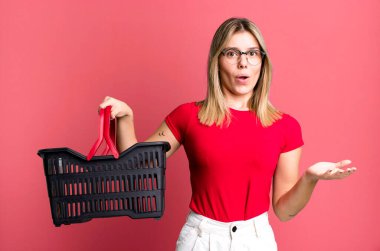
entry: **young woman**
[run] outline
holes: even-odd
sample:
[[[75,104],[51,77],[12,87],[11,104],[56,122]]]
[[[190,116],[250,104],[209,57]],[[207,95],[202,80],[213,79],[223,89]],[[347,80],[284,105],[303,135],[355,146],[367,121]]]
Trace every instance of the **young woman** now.
[[[247,19],[232,18],[225,21],[217,30],[212,41],[208,63],[208,86],[207,95],[204,101],[182,104],[169,114],[155,133],[146,141],[168,141],[172,147],[167,154],[168,158],[183,144],[189,161],[192,191],[189,215],[177,241],[176,250],[278,250],[268,218],[270,188],[273,180],[272,206],[277,217],[283,221],[291,219],[306,205],[319,179],[342,179],[353,173],[357,168],[347,167],[351,161],[345,160],[336,163],[320,162],[308,168],[303,175],[299,178],[299,164],[303,142],[300,127],[297,121],[289,115],[281,112],[272,106],[268,99],[271,77],[271,65],[263,38],[257,26]],[[133,111],[126,103],[107,96],[99,107],[112,106],[112,117],[117,118],[118,128],[117,138],[119,151],[123,151],[137,142],[134,130]]]

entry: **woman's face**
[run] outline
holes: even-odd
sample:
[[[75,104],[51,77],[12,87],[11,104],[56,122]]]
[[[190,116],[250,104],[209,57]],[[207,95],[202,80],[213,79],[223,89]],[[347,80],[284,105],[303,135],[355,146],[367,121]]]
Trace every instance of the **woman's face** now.
[[[219,71],[222,89],[224,94],[227,99],[234,98],[232,99],[241,98],[247,102],[253,93],[253,89],[257,82],[260,75],[261,65],[261,61],[256,65],[254,65],[248,61],[248,56],[244,54],[235,56],[238,60],[235,64],[231,62],[231,55],[235,55],[228,52],[230,54],[221,54],[219,58]],[[234,48],[242,52],[245,52],[253,50],[260,50],[260,46],[254,36],[250,33],[246,31],[242,31],[234,34],[227,43],[224,49],[229,48]]]

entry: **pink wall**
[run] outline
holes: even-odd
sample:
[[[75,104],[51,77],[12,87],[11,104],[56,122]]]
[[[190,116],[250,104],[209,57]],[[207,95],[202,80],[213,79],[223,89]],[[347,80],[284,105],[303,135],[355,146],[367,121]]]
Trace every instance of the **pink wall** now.
[[[88,223],[55,228],[52,223],[42,162],[36,154],[38,149],[67,146],[86,154],[96,138],[97,130],[97,106],[106,94],[125,100],[135,109],[138,138],[142,140],[155,130],[166,114],[181,103],[204,98],[206,83],[206,60],[211,37],[220,23],[230,16],[244,16],[256,21],[264,34],[274,66],[274,77],[271,98],[276,106],[297,118],[302,126],[305,144],[301,170],[317,161],[336,161],[350,157],[359,170],[354,176],[344,181],[320,182],[308,206],[293,221],[280,223],[271,212],[270,216],[280,249],[284,251],[305,250],[380,250],[379,231],[379,152],[379,122],[380,46],[380,2],[376,0],[352,1],[321,0],[312,4],[300,0],[278,1],[204,1],[198,0],[174,1],[67,1],[26,1],[0,1],[0,106],[1,118],[0,233],[0,250],[105,250],[114,249],[137,250],[174,250],[175,241],[186,216],[190,193],[189,176],[186,157],[182,149],[168,161],[166,201],[166,212],[161,220],[132,220],[126,217],[94,220]]]

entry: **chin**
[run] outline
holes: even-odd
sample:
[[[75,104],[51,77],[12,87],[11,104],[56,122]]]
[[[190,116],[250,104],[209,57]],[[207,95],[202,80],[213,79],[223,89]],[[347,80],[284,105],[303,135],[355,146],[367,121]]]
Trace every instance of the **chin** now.
[[[234,90],[235,94],[240,96],[241,94],[241,96],[252,95],[253,93],[253,87],[245,86],[243,87],[237,88]]]

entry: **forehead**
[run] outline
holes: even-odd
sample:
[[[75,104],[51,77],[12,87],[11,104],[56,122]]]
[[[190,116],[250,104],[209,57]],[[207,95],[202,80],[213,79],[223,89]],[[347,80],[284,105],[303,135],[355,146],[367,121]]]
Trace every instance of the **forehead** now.
[[[226,44],[226,47],[235,47],[241,49],[246,49],[256,47],[260,47],[259,44],[256,39],[250,32],[245,31],[241,31],[233,34]]]

